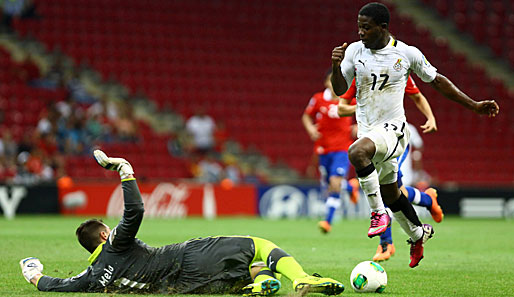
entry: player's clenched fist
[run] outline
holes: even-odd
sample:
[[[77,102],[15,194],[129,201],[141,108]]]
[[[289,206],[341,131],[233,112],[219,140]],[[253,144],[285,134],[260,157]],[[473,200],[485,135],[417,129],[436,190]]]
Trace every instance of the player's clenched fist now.
[[[495,117],[499,112],[499,107],[497,103],[493,100],[486,100],[482,101],[478,101],[474,110],[476,113],[481,114],[487,115],[490,117]]]
[[[336,66],[339,66],[344,58],[346,47],[347,49],[348,44],[346,43],[343,44],[343,45],[335,47],[332,52],[332,64]]]

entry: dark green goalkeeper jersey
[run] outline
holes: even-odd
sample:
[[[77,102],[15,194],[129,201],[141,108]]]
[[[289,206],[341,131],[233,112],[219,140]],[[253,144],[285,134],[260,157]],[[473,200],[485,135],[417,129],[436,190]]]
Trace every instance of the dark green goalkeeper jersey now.
[[[37,288],[42,291],[85,292],[198,293],[234,293],[243,286],[251,282],[248,268],[255,253],[253,241],[250,237],[212,237],[195,239],[181,243],[168,245],[158,248],[151,247],[135,237],[143,217],[144,209],[140,194],[135,180],[127,180],[122,182],[125,205],[123,217],[118,225],[112,229],[107,241],[96,249],[89,259],[91,265],[81,273],[76,276],[64,279],[47,276],[42,276],[37,283]]]

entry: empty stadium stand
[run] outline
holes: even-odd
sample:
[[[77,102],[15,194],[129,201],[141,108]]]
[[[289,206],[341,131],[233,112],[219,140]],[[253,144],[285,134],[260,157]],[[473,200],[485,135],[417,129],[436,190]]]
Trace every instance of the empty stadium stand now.
[[[187,117],[202,105],[218,121],[223,121],[232,136],[246,146],[253,144],[274,161],[282,160],[300,172],[304,172],[310,159],[312,145],[301,124],[300,117],[311,95],[323,89],[322,78],[329,66],[331,49],[343,42],[357,40],[356,16],[359,8],[368,1],[357,0],[343,3],[335,0],[308,0],[206,1],[200,0],[172,1],[100,0],[89,1],[58,0],[54,1],[36,1],[41,19],[16,21],[14,27],[21,36],[32,35],[51,49],[57,47],[77,62],[86,61],[106,78],[113,75],[134,92],[140,88],[161,107],[168,106]],[[496,185],[513,183],[512,171],[514,144],[514,129],[512,96],[501,82],[488,78],[482,68],[470,64],[465,57],[451,52],[444,40],[432,37],[428,29],[417,26],[409,17],[397,15],[391,6],[392,17],[391,32],[399,39],[418,47],[439,70],[476,99],[497,98],[502,112],[496,119],[480,117],[437,94],[433,89],[416,80],[431,104],[438,121],[440,132],[425,136],[426,148],[424,155],[425,169],[439,182]],[[184,173],[182,169],[170,175],[169,169],[184,166],[177,160],[163,162],[145,159],[143,151],[164,153],[163,139],[156,138],[133,150],[114,145],[113,151],[138,160],[135,167],[145,166],[148,176],[177,177]],[[422,116],[407,99],[406,107],[409,120],[417,126],[425,123]],[[89,176],[88,167],[80,169],[80,160],[71,159],[70,167],[82,171],[76,176]],[[13,85],[5,88],[23,88]]]
[[[459,30],[470,35],[478,43],[487,45],[497,57],[508,60],[511,66],[514,67],[514,51],[512,51],[514,44],[514,6],[511,0],[458,0],[454,1],[446,0],[439,0],[435,1],[427,0],[422,0],[425,5],[433,7],[441,16],[454,22]]]

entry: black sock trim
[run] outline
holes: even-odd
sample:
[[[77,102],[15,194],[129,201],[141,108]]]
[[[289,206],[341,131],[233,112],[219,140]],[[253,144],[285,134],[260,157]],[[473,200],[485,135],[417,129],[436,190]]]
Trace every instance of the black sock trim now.
[[[267,266],[274,272],[279,272],[276,270],[276,266],[281,257],[290,257],[290,255],[286,253],[286,252],[279,248],[274,248],[270,253],[267,258]]]
[[[369,175],[374,171],[375,171],[375,167],[373,163],[372,163],[367,166],[361,169],[357,170],[356,171],[357,176],[360,177],[365,177]]]
[[[275,278],[275,277],[274,273],[270,270],[266,269],[262,269],[256,274],[255,279],[257,276],[264,275],[265,275]]]
[[[418,226],[422,226],[422,225],[419,219],[415,210],[412,205],[408,200],[406,196],[401,192],[400,196],[397,201],[388,206],[392,212],[395,212],[402,211],[406,218],[415,225]]]

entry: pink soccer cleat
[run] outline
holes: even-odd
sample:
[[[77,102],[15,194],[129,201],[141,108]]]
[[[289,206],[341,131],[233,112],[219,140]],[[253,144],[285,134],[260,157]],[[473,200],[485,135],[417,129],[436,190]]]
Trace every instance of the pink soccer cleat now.
[[[391,223],[391,219],[387,213],[380,213],[372,212],[371,215],[371,223],[370,227],[368,231],[368,237],[371,238],[375,236],[380,235],[386,231],[387,227],[389,227]]]
[[[433,236],[434,232],[433,227],[429,224],[423,224],[422,229],[423,227],[423,236],[415,242],[411,239],[407,240],[408,243],[411,244],[410,251],[410,258],[411,262],[408,264],[412,268],[416,267],[423,258],[424,244]]]

